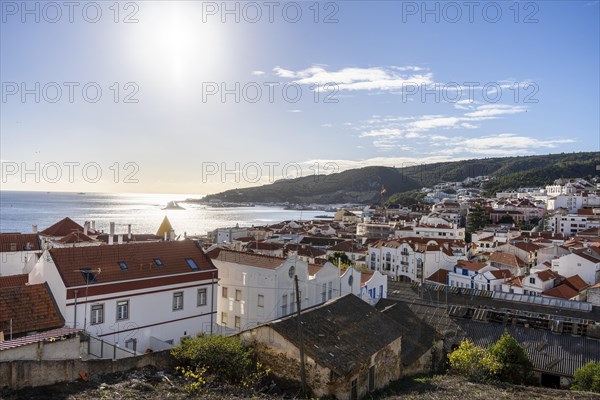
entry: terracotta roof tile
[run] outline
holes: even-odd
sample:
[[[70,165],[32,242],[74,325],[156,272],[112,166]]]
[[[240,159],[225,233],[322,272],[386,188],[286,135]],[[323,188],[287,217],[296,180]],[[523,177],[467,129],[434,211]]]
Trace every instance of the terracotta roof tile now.
[[[542,295],[559,298],[566,299],[570,299],[578,295],[578,292],[569,286],[565,284],[561,284],[542,293]]]
[[[94,271],[93,276],[97,283],[128,281],[134,279],[160,277],[158,276],[195,272],[185,259],[192,259],[200,271],[207,271],[215,268],[211,260],[193,241],[185,240],[183,241],[169,241],[98,246],[59,248],[50,249],[49,252],[61,276],[67,287],[86,285],[86,279],[80,270],[88,269]],[[122,269],[118,262],[125,262],[126,269]],[[160,260],[162,266],[158,266],[155,260]]]
[[[478,271],[487,266],[487,264],[485,263],[481,263],[463,260],[461,260],[457,262],[457,267],[461,268],[462,269],[466,269],[472,271]]]
[[[6,233],[2,233],[0,236],[0,252],[11,252],[29,250],[37,251],[41,250],[39,238],[37,234]]]
[[[11,287],[0,287],[0,330],[7,332],[10,328],[10,322],[12,318],[12,329],[13,335],[23,334],[29,332],[45,330],[56,328],[64,326],[64,320],[60,313],[48,286],[44,284],[27,285]]]
[[[449,271],[442,268],[440,268],[434,273],[429,277],[426,279],[429,281],[440,283],[446,285],[448,284],[448,275]]]
[[[17,274],[19,275],[14,275],[0,276],[0,288],[20,286],[23,286],[28,283],[28,279],[29,275],[27,274]]]
[[[270,269],[275,269],[282,265],[285,262],[286,258],[275,257],[258,254],[222,249],[219,249],[219,251],[211,251],[209,255],[212,259],[224,262],[236,263],[256,267]]]
[[[522,267],[526,264],[518,257],[514,254],[509,252],[493,252],[490,256],[489,261],[500,264],[507,265],[515,267]]]
[[[84,231],[84,228],[68,217],[64,218],[51,226],[40,232],[41,234],[49,236],[57,236],[61,237],[65,236],[74,231]]]
[[[574,275],[565,279],[563,283],[568,285],[575,290],[579,292],[583,289],[589,285],[578,275]]]
[[[96,241],[90,237],[86,235],[81,231],[74,231],[67,235],[57,241],[58,242],[66,244],[77,243],[92,242]]]

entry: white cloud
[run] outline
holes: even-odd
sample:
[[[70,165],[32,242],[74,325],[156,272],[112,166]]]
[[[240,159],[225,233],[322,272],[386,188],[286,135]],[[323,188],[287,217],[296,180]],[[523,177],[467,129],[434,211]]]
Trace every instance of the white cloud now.
[[[527,108],[523,106],[518,106],[499,104],[487,104],[476,107],[475,111],[470,112],[463,115],[472,119],[490,118],[495,117],[502,115],[513,114],[519,113],[527,111]]]
[[[527,136],[509,133],[502,134],[485,136],[473,138],[456,137],[449,141],[444,142],[444,138],[438,138],[438,144],[450,146],[448,148],[433,152],[436,154],[445,155],[462,154],[466,153],[482,155],[497,155],[534,154],[538,148],[555,148],[561,144],[572,143],[576,141],[572,139],[539,139]]]
[[[291,109],[289,110],[288,111],[288,112],[293,113],[300,113],[303,111],[299,109]]]
[[[273,70],[276,75],[282,78],[293,79],[295,83],[309,85],[317,85],[320,90],[331,90],[335,89],[340,90],[354,91],[359,90],[401,90],[407,85],[416,85],[429,84],[433,83],[432,77],[432,73],[415,73],[422,70],[418,67],[392,67],[386,68],[382,67],[362,68],[344,68],[337,71],[329,71],[321,66],[313,66],[303,70],[295,71],[288,70],[277,66]],[[328,89],[327,84],[333,84]]]
[[[326,124],[321,124],[321,127],[328,128],[334,127],[333,126],[333,125],[329,123],[324,123]]]
[[[255,70],[251,72],[253,76],[261,76],[265,75],[265,71]]]

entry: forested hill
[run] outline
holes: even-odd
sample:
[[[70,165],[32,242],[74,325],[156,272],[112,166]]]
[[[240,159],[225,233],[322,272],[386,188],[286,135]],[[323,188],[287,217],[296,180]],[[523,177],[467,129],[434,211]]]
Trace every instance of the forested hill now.
[[[349,170],[329,175],[309,176],[287,180],[280,180],[264,186],[230,190],[205,197],[204,201],[218,200],[226,202],[281,203],[285,202],[301,204],[361,203],[366,204],[381,201],[381,187],[387,188],[386,197],[424,187],[430,187],[443,182],[461,181],[468,177],[485,176],[495,176],[494,180],[485,184],[484,188],[489,194],[522,186],[533,186],[546,185],[559,178],[595,176],[600,173],[595,169],[600,163],[600,152],[583,152],[579,153],[476,159],[461,161],[416,165],[397,168],[375,166]]]

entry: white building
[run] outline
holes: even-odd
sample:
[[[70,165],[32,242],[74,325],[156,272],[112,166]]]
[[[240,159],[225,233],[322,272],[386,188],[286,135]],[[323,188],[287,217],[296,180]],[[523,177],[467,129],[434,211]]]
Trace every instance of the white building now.
[[[595,219],[590,219],[590,217],[585,215],[572,214],[564,215],[557,214],[548,218],[549,229],[553,232],[558,233],[562,233],[567,236],[573,235],[591,228],[600,226],[600,222]]]
[[[250,231],[246,228],[241,228],[236,226],[235,228],[218,228],[216,232],[216,244],[230,243],[234,241],[235,239],[248,236]]]
[[[48,283],[67,326],[83,329],[108,342],[140,352],[150,349],[159,350],[178,344],[182,338],[213,330],[216,301],[213,292],[217,285],[218,272],[211,261],[194,242],[188,240],[103,246],[47,249],[29,274],[29,283]]]
[[[466,259],[466,244],[462,241],[431,239],[414,237],[380,241],[368,248],[367,265],[371,270],[378,271],[396,280],[405,280],[422,282],[439,269],[451,270],[458,260]]]
[[[512,274],[507,270],[500,270],[485,263],[482,263],[460,260],[448,274],[448,282],[449,286],[490,291],[501,291],[502,285],[506,280],[511,278]]]
[[[248,329],[268,321],[283,317],[296,312],[296,292],[294,279],[297,275],[302,309],[314,306],[345,294],[352,293],[371,303],[377,302],[382,292],[385,298],[387,290],[387,277],[383,278],[379,273],[363,277],[360,271],[350,268],[341,273],[334,265],[328,262],[323,265],[309,264],[296,256],[282,258],[222,249],[216,249],[208,253],[219,270],[219,293],[217,297],[218,322],[225,334]],[[378,289],[377,293],[370,292],[376,285]],[[366,288],[364,292],[360,289],[363,285]]]
[[[587,284],[592,285],[600,282],[600,257],[594,252],[590,248],[575,252],[556,259],[552,260],[552,270],[560,275],[569,277],[575,275],[579,275]]]
[[[16,275],[21,274],[28,273],[36,260],[35,253],[39,253],[42,250],[41,243],[37,234],[3,233],[0,236],[0,276]]]

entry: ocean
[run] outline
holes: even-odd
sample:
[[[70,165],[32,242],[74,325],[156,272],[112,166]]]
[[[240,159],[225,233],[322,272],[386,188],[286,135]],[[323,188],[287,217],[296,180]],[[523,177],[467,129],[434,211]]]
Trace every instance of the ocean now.
[[[68,216],[81,225],[88,220],[96,220],[96,229],[108,232],[110,222],[116,222],[116,233],[127,233],[127,225],[132,224],[132,233],[155,233],[166,214],[177,235],[202,235],[219,227],[246,226],[272,224],[285,220],[312,219],[319,215],[334,216],[332,212],[287,210],[280,207],[265,206],[216,208],[184,201],[189,198],[199,199],[199,195],[165,194],[67,193],[61,192],[42,192],[0,191],[0,232],[15,232],[28,233],[32,231],[32,225],[37,225],[40,232],[61,219]],[[161,210],[170,201],[176,201],[186,210]]]

